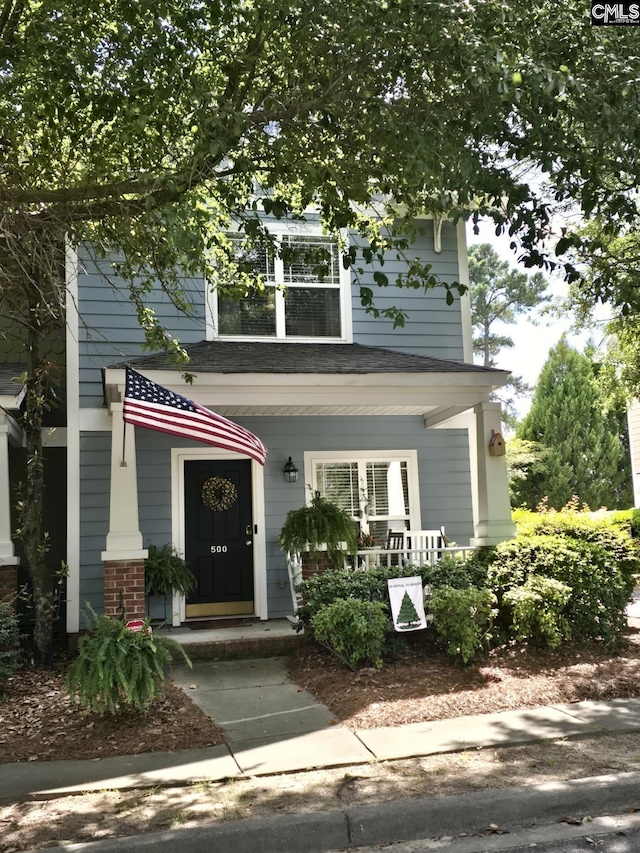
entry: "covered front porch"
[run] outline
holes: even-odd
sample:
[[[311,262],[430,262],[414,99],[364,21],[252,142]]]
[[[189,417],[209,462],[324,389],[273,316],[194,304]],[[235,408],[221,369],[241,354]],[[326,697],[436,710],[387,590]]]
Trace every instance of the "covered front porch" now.
[[[384,455],[375,433],[344,437],[344,427],[353,422],[378,426],[389,423],[385,446],[397,446],[405,456],[420,454],[406,442],[420,443],[420,436],[449,429],[465,436],[465,453],[473,519],[472,531],[461,544],[461,553],[477,546],[492,545],[513,535],[504,456],[491,451],[502,429],[499,403],[491,402],[491,392],[507,380],[506,372],[353,344],[245,344],[206,342],[189,347],[193,384],[187,386],[178,368],[168,368],[163,355],[137,359],[129,364],[154,382],[240,422],[264,438],[270,452],[265,468],[251,462],[252,525],[250,543],[253,556],[254,610],[245,614],[263,622],[288,611],[271,608],[271,590],[288,597],[289,582],[284,556],[277,547],[278,519],[305,500],[306,486],[312,483],[312,463],[315,456],[349,455],[343,447],[366,447],[369,456]],[[111,475],[108,534],[102,555],[112,603],[118,604],[117,586],[131,582],[139,589],[126,602],[142,608],[145,596],[139,596],[146,550],[140,523],[140,501],[146,499],[140,489],[136,444],[147,438],[122,421],[125,369],[121,364],[104,370],[105,395],[111,422]],[[225,453],[210,447],[176,447],[177,439],[170,448],[171,466],[171,520],[165,536],[184,554],[184,466],[194,458],[224,459]],[[295,490],[284,484],[283,470],[291,453],[279,425],[286,424],[299,449],[295,460],[302,471]],[[407,560],[407,542],[396,546],[361,550],[359,564],[380,560]],[[319,446],[307,427],[321,423],[334,425],[335,440],[322,436],[325,448],[334,445],[338,451],[305,449]],[[174,627],[188,622],[183,601],[175,596],[172,605]],[[412,424],[410,438],[388,438],[399,422]],[[410,527],[421,530],[420,499],[415,500]],[[431,485],[417,482],[426,476],[416,460],[414,493]],[[437,514],[447,536],[453,525],[445,507]],[[434,553],[454,547],[450,541],[435,546]],[[436,507],[439,499],[435,492],[428,497]]]

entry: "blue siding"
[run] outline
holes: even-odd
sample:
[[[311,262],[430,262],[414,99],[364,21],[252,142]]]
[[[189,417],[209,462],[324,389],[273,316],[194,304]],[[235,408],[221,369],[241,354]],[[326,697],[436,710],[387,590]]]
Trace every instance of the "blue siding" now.
[[[389,253],[389,258],[380,270],[388,276],[390,283],[386,288],[379,288],[373,281],[373,269],[365,271],[360,277],[361,283],[374,291],[374,305],[380,309],[394,307],[402,309],[408,316],[403,328],[394,329],[392,321],[380,318],[376,319],[366,313],[360,302],[358,285],[354,283],[352,304],[354,341],[358,343],[458,361],[463,361],[463,343],[459,298],[450,307],[446,303],[446,291],[439,287],[428,291],[394,288],[394,278],[405,268],[405,263]],[[407,249],[406,256],[410,259],[417,258],[432,265],[432,271],[441,281],[456,282],[459,275],[456,228],[450,221],[442,224],[442,251],[435,254],[432,222],[426,221],[424,233]]]
[[[144,334],[138,323],[135,307],[129,299],[126,282],[113,274],[107,261],[94,261],[85,254],[80,256],[80,270],[78,278],[78,308],[81,319],[79,334],[80,364],[80,407],[100,407],[104,405],[101,368],[143,354]],[[205,283],[203,279],[185,279],[182,285],[191,307],[191,314],[179,312],[159,286],[148,296],[148,305],[153,308],[171,336],[177,337],[183,344],[199,342],[205,338]]]
[[[286,615],[291,609],[289,589],[281,590],[277,583],[286,573],[285,561],[276,541],[287,512],[304,504],[306,487],[302,473],[303,451],[417,450],[422,526],[426,529],[445,525],[448,537],[461,544],[468,544],[473,528],[467,432],[463,430],[425,430],[421,417],[317,417],[288,418],[280,417],[247,419],[242,423],[262,438],[269,450],[269,457],[265,469],[267,572],[270,617]],[[291,455],[301,472],[298,482],[293,484],[283,482],[282,470],[287,457]],[[452,481],[437,472],[441,464],[461,474],[461,482]]]
[[[85,608],[88,602],[98,613],[103,612],[103,568],[101,553],[105,548],[109,524],[111,434],[107,432],[95,432],[81,434],[80,450],[80,609]]]
[[[454,360],[464,359],[459,300],[451,306],[446,305],[444,289],[438,288],[424,293],[420,290],[399,289],[393,286],[394,279],[406,264],[391,253],[382,270],[391,280],[388,288],[379,288],[373,281],[373,268],[366,270],[352,286],[353,336],[354,342]],[[80,261],[78,305],[81,318],[80,339],[80,398],[82,407],[99,407],[103,405],[101,367],[143,354],[144,335],[138,324],[134,306],[129,299],[126,282],[114,276],[107,261],[94,261],[85,252]],[[205,283],[203,279],[185,279],[182,285],[193,310],[188,316],[176,310],[159,286],[149,295],[148,302],[170,334],[185,344],[198,342],[205,338]],[[434,252],[432,223],[425,220],[424,231],[407,250],[407,257],[431,263],[433,272],[444,281],[455,281],[458,277],[457,239],[455,226],[447,221],[442,227],[442,251],[438,255]],[[373,288],[376,308],[398,307],[408,314],[405,327],[394,329],[391,321],[367,314],[360,303],[359,284]]]

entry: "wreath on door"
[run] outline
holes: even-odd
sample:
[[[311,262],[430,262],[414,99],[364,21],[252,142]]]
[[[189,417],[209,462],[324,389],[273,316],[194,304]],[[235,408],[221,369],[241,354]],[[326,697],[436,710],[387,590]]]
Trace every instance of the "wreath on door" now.
[[[223,511],[227,510],[237,501],[238,497],[237,489],[231,480],[221,477],[211,477],[205,481],[202,488],[201,497],[203,505],[212,511]]]

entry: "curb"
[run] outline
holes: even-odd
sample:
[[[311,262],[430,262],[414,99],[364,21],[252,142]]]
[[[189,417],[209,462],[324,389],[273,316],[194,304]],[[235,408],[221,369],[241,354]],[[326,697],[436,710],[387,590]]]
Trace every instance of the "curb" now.
[[[509,830],[526,827],[535,827],[574,813],[576,817],[614,814],[640,804],[640,771],[515,788],[483,791],[455,796],[437,796],[427,799],[390,803],[382,809],[371,806],[360,807],[349,810],[350,831],[350,843],[355,846],[376,845],[428,837],[477,833],[492,823]]]
[[[122,853],[152,850],[156,853],[173,853],[177,847],[181,853],[210,853],[211,849],[232,850],[236,853],[313,853],[449,835],[478,833],[491,822],[510,830],[541,825],[573,813],[575,817],[615,814],[633,807],[640,807],[640,771],[592,778],[451,796],[438,796],[422,799],[398,801],[383,805],[237,821],[190,829],[180,829],[131,837],[65,845],[65,850],[77,853]],[[28,853],[46,853],[52,848],[39,848]]]

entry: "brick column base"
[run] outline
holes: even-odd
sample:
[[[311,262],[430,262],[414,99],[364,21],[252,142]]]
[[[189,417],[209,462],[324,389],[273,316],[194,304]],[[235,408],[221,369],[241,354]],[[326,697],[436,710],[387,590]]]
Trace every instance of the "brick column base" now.
[[[18,589],[18,566],[9,564],[0,564],[0,601],[7,601],[15,610],[16,606],[16,600]]]
[[[104,561],[104,613],[108,618],[121,618],[123,606],[125,620],[145,618],[145,593],[144,560]]]
[[[303,581],[316,574],[323,573],[329,569],[335,568],[334,564],[329,560],[326,552],[320,552],[313,557],[307,554],[302,554],[302,573]]]

